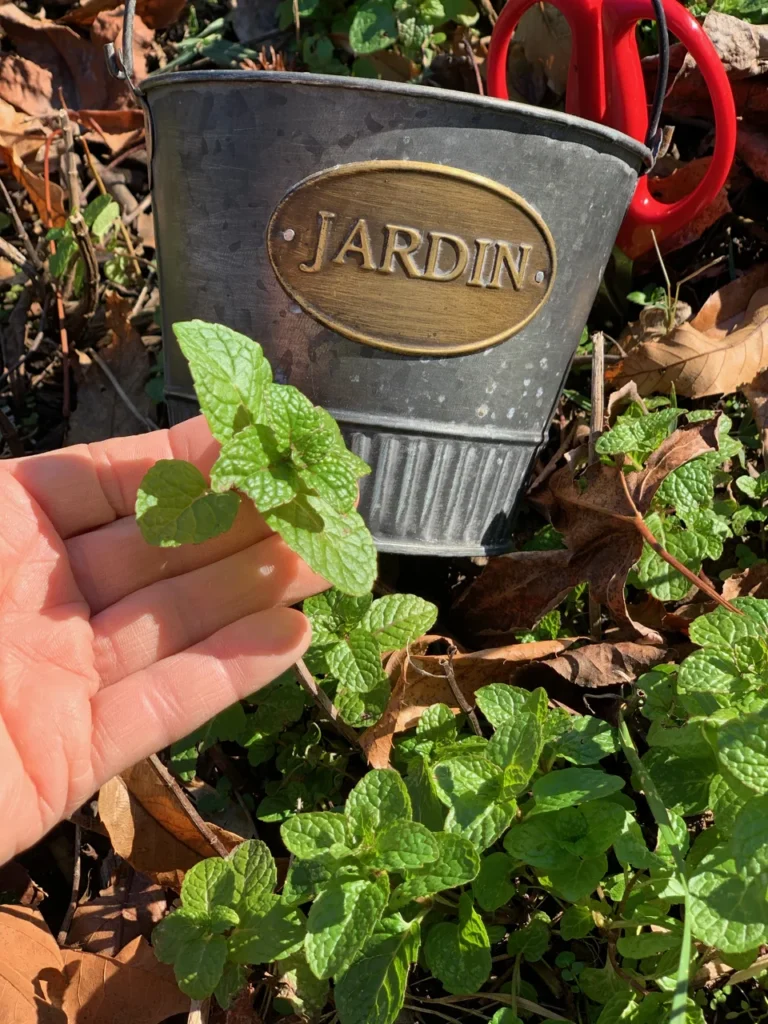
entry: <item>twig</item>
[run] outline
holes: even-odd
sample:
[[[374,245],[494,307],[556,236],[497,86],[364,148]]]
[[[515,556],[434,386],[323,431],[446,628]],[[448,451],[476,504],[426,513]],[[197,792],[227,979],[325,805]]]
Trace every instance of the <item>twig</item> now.
[[[70,902],[57,936],[57,942],[60,947],[64,946],[66,942],[79,897],[81,873],[81,857],[80,852],[82,836],[80,825],[74,824],[74,861]]]
[[[70,415],[71,396],[70,391],[69,342],[67,330],[65,324],[65,313],[62,293],[58,282],[54,282],[54,288],[59,328],[60,343],[62,355],[63,390],[62,403],[62,417],[66,424]],[[46,210],[49,227],[53,222],[53,213],[50,186],[50,147],[56,133],[51,133],[46,138],[44,152],[44,187]],[[49,242],[49,249],[52,256],[56,254],[56,243],[52,238]]]
[[[13,220],[17,234],[22,240],[30,261],[37,270],[41,270],[43,265],[20,217],[17,209],[8,190],[0,177],[0,189],[3,195],[9,212]]]
[[[557,450],[540,472],[534,479],[528,488],[529,492],[534,490],[542,484],[555,470],[560,460],[563,456],[572,446],[573,440],[579,425],[578,421],[574,421],[565,433],[561,442]]]
[[[187,1020],[187,1024],[207,1024],[209,1016],[211,1004],[210,997],[202,1001],[194,1000],[191,1001],[190,1008]]]
[[[484,96],[484,89],[479,67],[472,46],[468,28],[464,27],[463,32],[463,44],[468,56],[474,72],[478,93],[480,96]]]
[[[459,650],[453,645],[451,645],[448,652],[448,660],[444,667],[447,679],[458,705],[467,718],[475,734],[482,737],[483,733],[475,712],[467,700],[457,682],[453,666],[453,659]]]
[[[627,500],[632,511],[632,515],[623,518],[631,521],[645,541],[662,559],[679,572],[695,586],[718,604],[730,611],[740,615],[744,614],[715,590],[710,584],[694,573],[690,569],[668,552],[654,536],[644,521],[631,496],[623,471],[619,470],[621,483]]]
[[[0,236],[0,252],[4,256],[20,269],[23,274],[31,281],[35,279],[36,269],[31,262],[27,260],[23,253],[11,243]]]
[[[603,432],[604,422],[604,402],[605,384],[604,380],[605,362],[605,345],[603,333],[598,331],[593,335],[591,395],[591,411],[588,453],[588,465],[594,465],[600,460],[596,448],[596,442]],[[601,640],[601,606],[590,587],[588,606],[590,633],[593,639],[597,641]]]
[[[115,376],[107,365],[93,348],[86,348],[86,353],[92,359],[107,378],[114,388],[120,398],[129,410],[149,432],[159,429],[158,425],[148,418],[138,409],[124,390]]]
[[[11,366],[6,369],[0,376],[0,387],[4,384],[7,379],[25,364],[30,357],[36,353],[45,336],[41,329],[38,333],[29,349]]]
[[[124,216],[123,220],[126,225],[130,225],[135,220],[151,206],[152,200],[152,194],[151,192],[139,202],[135,208]]]
[[[83,297],[78,308],[77,315],[86,320],[90,319],[95,313],[98,306],[99,278],[99,269],[89,229],[81,213],[78,209],[70,215],[70,222],[85,268]]]
[[[151,269],[150,271],[129,316],[129,320],[133,320],[142,311],[147,300],[154,277],[154,273]]]
[[[148,760],[162,782],[174,795],[183,808],[192,823],[206,841],[219,856],[227,857],[229,851],[202,818],[184,791],[156,755],[152,755]]]
[[[649,994],[649,990],[646,989],[620,966],[617,959],[616,947],[617,937],[617,932],[611,932],[608,934],[607,951],[608,958],[617,976],[621,978],[640,995],[644,997]]]
[[[492,5],[491,0],[480,0],[480,4],[484,12],[489,19],[492,25],[494,25],[498,19],[498,15]]]
[[[342,720],[336,707],[327,695],[317,683],[301,658],[294,665],[301,685],[330,720],[338,732],[354,747],[359,747],[359,741],[357,733]]]
[[[69,200],[69,215],[79,212],[81,193],[75,158],[74,145],[74,132],[72,123],[65,107],[59,111],[60,124],[64,145],[63,161],[65,169],[67,189]]]
[[[565,1022],[565,1024],[573,1024],[573,1022],[535,1002],[519,996],[515,999],[511,994],[496,992],[491,993],[485,992],[478,992],[473,994],[461,995],[455,995],[437,998],[432,998],[431,1002],[441,1004],[452,1004],[469,1000],[482,999],[497,1002],[503,1005],[512,1006],[515,1001],[520,1008],[536,1014],[550,1020]]]

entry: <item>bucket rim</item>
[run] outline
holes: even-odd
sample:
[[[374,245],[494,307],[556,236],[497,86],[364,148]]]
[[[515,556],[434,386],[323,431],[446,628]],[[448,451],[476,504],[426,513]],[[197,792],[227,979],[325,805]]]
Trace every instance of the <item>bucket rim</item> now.
[[[139,86],[140,92],[145,93],[166,85],[211,82],[251,81],[325,86],[333,88],[351,88],[364,91],[433,98],[452,103],[516,114],[539,121],[553,123],[601,139],[628,152],[643,164],[650,166],[652,162],[651,152],[644,144],[616,129],[574,115],[521,103],[436,87],[405,83],[303,72],[279,71],[253,71],[242,69],[219,69],[158,73],[143,80]]]

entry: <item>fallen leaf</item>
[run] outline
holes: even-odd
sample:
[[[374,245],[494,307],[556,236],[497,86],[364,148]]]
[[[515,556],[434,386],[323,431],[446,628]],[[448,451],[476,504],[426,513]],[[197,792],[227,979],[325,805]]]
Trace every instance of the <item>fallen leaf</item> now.
[[[0,867],[0,904],[14,904],[32,907],[36,907],[46,898],[47,893],[33,881],[26,868],[19,861],[11,861]]]
[[[48,215],[44,180],[42,176],[35,173],[26,166],[20,157],[17,147],[13,145],[9,146],[0,144],[0,157],[6,165],[14,179],[25,188],[42,222],[48,227],[60,227],[66,222],[66,214],[64,206],[64,193],[60,186],[54,182],[49,182],[49,192],[51,203],[52,216]]]
[[[164,915],[167,903],[164,889],[142,874],[129,869],[118,881],[100,892],[99,896],[77,906],[67,937],[67,947],[114,956],[128,943],[142,935],[148,938],[154,926]]]
[[[732,575],[724,582],[723,595],[726,599],[731,600],[735,597],[749,596],[764,599],[768,598],[768,564],[758,564],[750,567],[742,573]]]
[[[740,127],[737,133],[736,151],[741,160],[746,164],[755,175],[764,181],[768,181],[768,140],[764,132]]]
[[[159,963],[144,937],[137,937],[114,958],[62,949],[63,973],[66,983],[62,1007],[70,1024],[158,1024],[174,1014],[187,1013],[191,1001],[179,991],[172,966]]]
[[[762,288],[753,295],[745,312],[746,324],[724,333],[716,327],[705,331],[698,330],[693,322],[680,325],[658,340],[644,342],[628,353],[626,357],[606,373],[606,379],[616,388],[633,379],[641,396],[659,392],[668,393],[673,386],[677,395],[695,399],[716,394],[729,394],[752,382],[760,371],[768,367],[768,288]]]
[[[655,644],[663,643],[657,632],[631,619],[626,604],[624,589],[627,574],[642,552],[643,540],[630,518],[633,513],[621,482],[622,470],[612,465],[594,464],[576,481],[571,464],[555,472],[542,489],[528,496],[549,515],[552,524],[562,533],[567,546],[564,550],[519,552],[492,558],[484,570],[461,595],[455,606],[468,628],[478,634],[507,634],[530,627],[559,603],[574,586],[586,580],[595,599],[605,605],[619,625]],[[685,426],[672,434],[650,457],[644,470],[623,475],[627,490],[640,514],[645,515],[662,480],[672,471],[698,455],[717,449],[717,419]]]
[[[649,191],[653,197],[664,203],[673,203],[692,193],[702,179],[708,168],[711,161],[711,157],[703,157],[691,161],[664,177],[650,177],[648,183]],[[672,252],[696,240],[713,224],[731,210],[726,189],[722,188],[712,201],[686,223],[685,227],[674,233],[664,237],[660,244],[661,252]]]
[[[426,651],[433,643],[446,638],[428,635],[411,645],[409,649],[395,652],[384,665],[392,687],[390,699],[380,719],[360,735],[360,743],[371,766],[375,768],[388,767],[394,735],[410,728],[416,724],[426,708],[438,703],[447,704],[457,715],[460,709],[446,675],[446,666],[450,660],[449,655],[426,655]],[[473,703],[474,694],[481,687],[493,682],[508,683],[521,665],[562,651],[574,643],[576,637],[519,644],[467,653],[458,653],[453,656],[452,663],[456,682],[467,701]]]
[[[534,99],[543,100],[547,89],[558,99],[565,95],[571,56],[571,32],[565,16],[555,7],[538,4],[525,11],[520,19],[514,34],[508,65],[508,75],[511,87],[510,98],[530,101]]]
[[[46,116],[52,110],[54,93],[51,72],[30,60],[13,53],[3,54],[0,64],[0,98],[21,114],[36,117]]]
[[[115,851],[136,870],[145,874],[160,885],[179,890],[185,872],[202,858],[215,856],[216,852],[200,831],[172,790],[165,784],[147,759],[113,779],[100,789],[98,802],[100,818],[108,832]],[[241,837],[210,824],[210,829],[228,850],[242,842]]]
[[[751,298],[758,290],[768,287],[768,262],[757,265],[742,275],[711,294],[690,322],[696,330],[706,332],[713,337],[725,337],[728,333],[744,324]]]
[[[750,405],[755,422],[759,430],[764,461],[768,458],[768,371],[762,371],[742,390]]]
[[[570,683],[580,687],[592,689],[623,685],[634,682],[640,674],[661,663],[672,660],[674,652],[660,646],[628,642],[590,644],[537,664],[530,668],[547,673],[553,673]],[[527,673],[520,677],[525,680]]]
[[[166,28],[177,21],[186,5],[186,0],[138,0],[135,13],[150,29],[157,30]],[[122,0],[86,0],[67,11],[58,21],[62,24],[91,25],[100,12],[122,8]]]
[[[65,1013],[61,1008],[66,982],[62,971],[63,963],[62,953],[38,910],[19,906],[2,906],[0,910],[0,945],[3,951],[0,961],[0,1020],[9,1024],[69,1024]]]

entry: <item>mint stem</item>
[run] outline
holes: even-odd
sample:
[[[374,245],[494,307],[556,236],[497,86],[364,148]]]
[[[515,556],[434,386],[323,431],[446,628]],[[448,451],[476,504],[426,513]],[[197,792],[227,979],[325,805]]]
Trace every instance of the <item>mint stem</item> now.
[[[354,747],[359,747],[359,741],[357,733],[342,720],[336,707],[327,695],[317,683],[301,658],[294,665],[300,682],[305,691],[310,695],[316,704],[332,722],[339,734],[343,737]]]

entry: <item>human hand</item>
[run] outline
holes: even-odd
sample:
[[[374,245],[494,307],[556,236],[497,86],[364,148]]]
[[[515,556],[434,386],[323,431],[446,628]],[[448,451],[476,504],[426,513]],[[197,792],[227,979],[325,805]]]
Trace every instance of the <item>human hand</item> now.
[[[250,503],[243,502],[234,527],[224,535],[200,545],[162,550],[144,542],[132,516],[137,488],[145,473],[159,458],[187,458],[207,474],[219,448],[201,416],[166,431],[118,439],[0,463],[0,822],[0,864],[36,841],[116,773],[187,734],[238,699],[247,696],[280,674],[306,651],[312,632],[302,613],[285,607],[327,587],[266,525]]]

